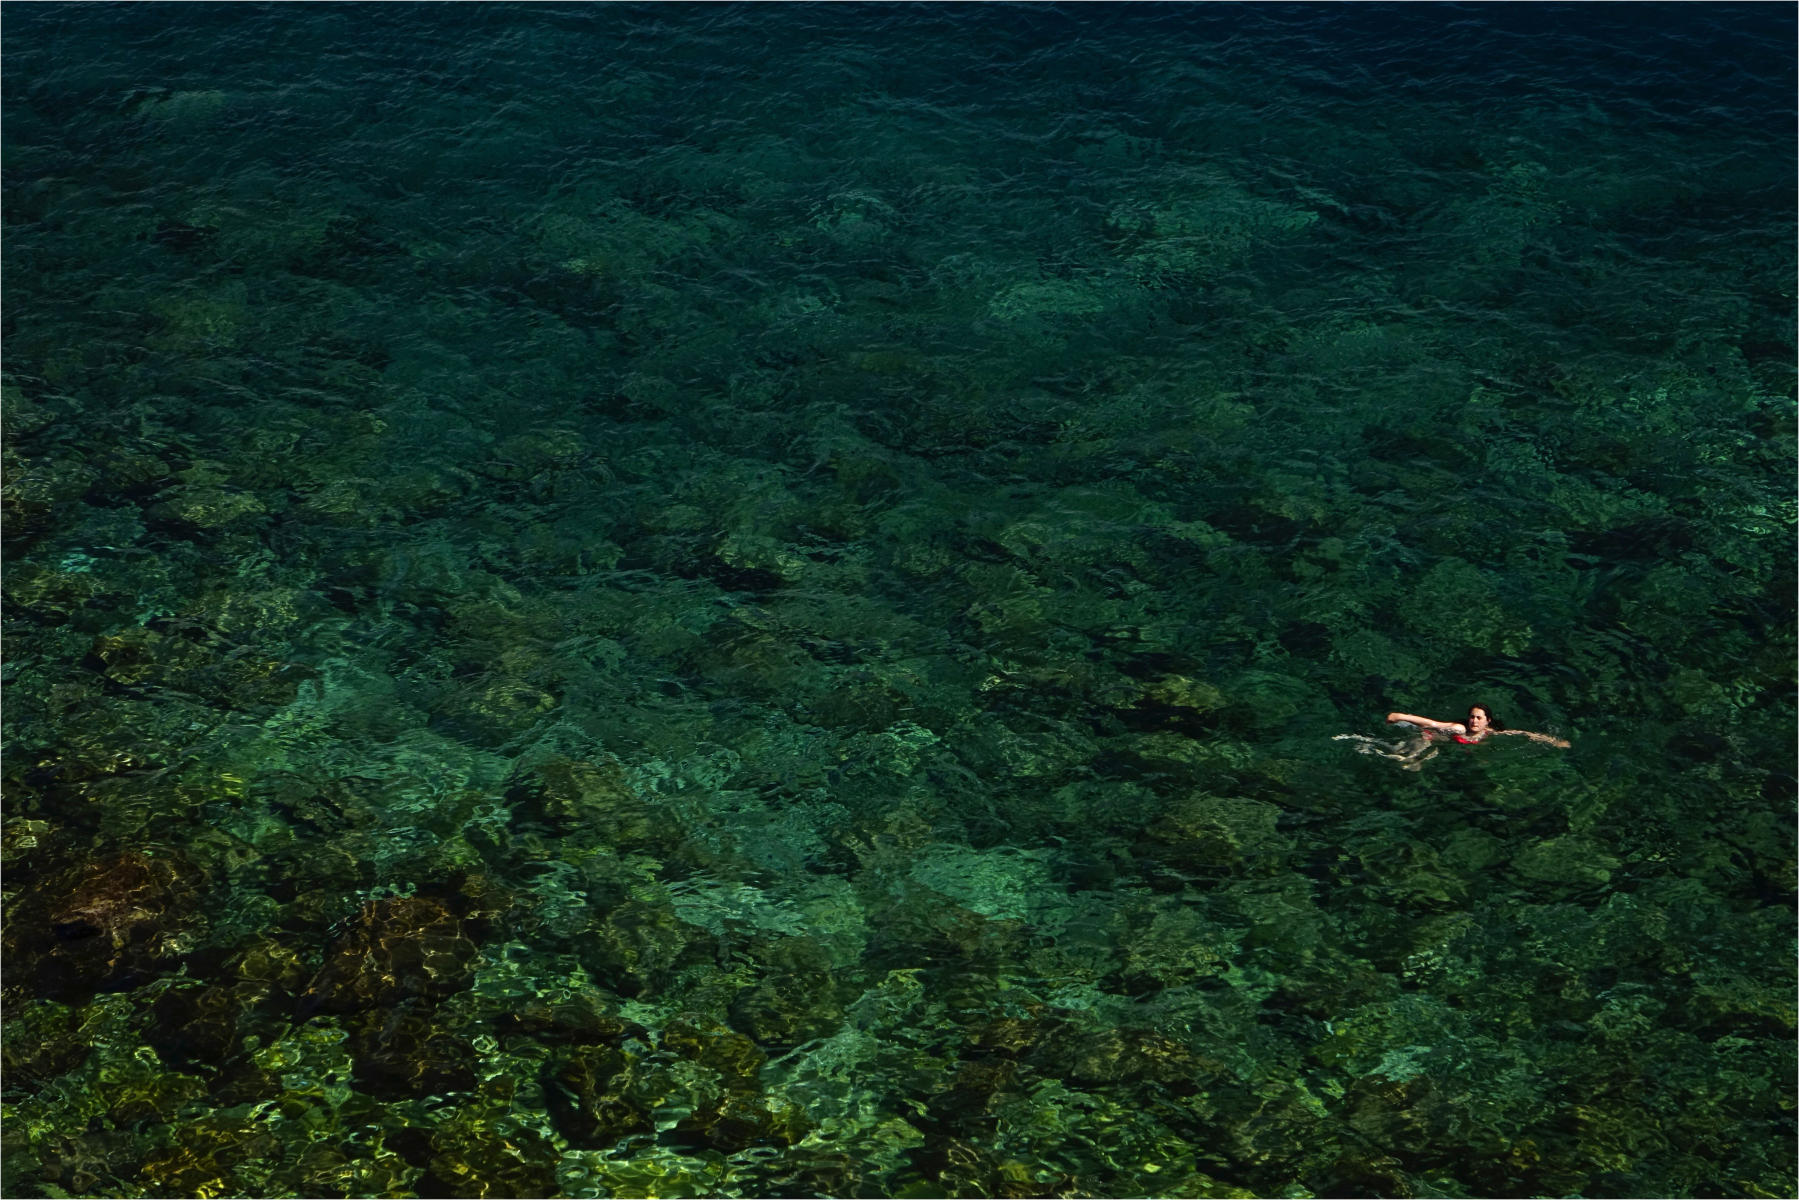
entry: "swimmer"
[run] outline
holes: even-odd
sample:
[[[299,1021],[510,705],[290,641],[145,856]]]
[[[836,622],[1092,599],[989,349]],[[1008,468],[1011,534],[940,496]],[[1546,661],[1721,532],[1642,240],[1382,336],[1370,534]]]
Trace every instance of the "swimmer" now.
[[[1490,736],[1520,736],[1561,749],[1570,748],[1571,742],[1550,735],[1529,731],[1508,729],[1494,717],[1490,708],[1483,704],[1473,704],[1464,723],[1442,722],[1414,715],[1395,712],[1389,713],[1386,719],[1388,723],[1408,723],[1424,729],[1426,738],[1438,733],[1449,734],[1456,743],[1475,744]]]
[[[1356,741],[1358,753],[1376,755],[1399,761],[1408,770],[1419,770],[1424,762],[1436,756],[1439,743],[1446,738],[1460,744],[1476,744],[1492,736],[1519,736],[1561,749],[1569,748],[1571,743],[1564,739],[1536,732],[1508,729],[1494,717],[1488,705],[1474,704],[1464,722],[1446,722],[1411,714],[1396,712],[1387,714],[1387,723],[1410,725],[1418,731],[1416,736],[1406,740],[1388,743],[1364,735],[1348,734],[1336,735],[1333,740]]]

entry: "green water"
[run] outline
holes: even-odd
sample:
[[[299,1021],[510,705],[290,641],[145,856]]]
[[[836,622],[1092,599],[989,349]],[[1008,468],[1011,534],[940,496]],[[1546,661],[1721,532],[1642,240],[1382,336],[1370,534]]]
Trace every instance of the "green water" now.
[[[1510,1196],[1784,1196],[1794,1194],[1794,162],[1792,12],[1780,7],[6,6],[3,41],[5,697],[3,1189],[11,1196]],[[1498,738],[1406,769],[1332,736],[1382,735],[1389,710],[1458,720],[1472,702],[1572,748]]]

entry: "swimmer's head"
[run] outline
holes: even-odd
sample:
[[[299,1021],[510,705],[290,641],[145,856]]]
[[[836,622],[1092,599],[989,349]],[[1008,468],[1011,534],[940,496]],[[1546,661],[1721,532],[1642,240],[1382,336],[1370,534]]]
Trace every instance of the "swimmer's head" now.
[[[1484,704],[1473,704],[1469,709],[1467,727],[1471,733],[1505,730],[1505,725],[1494,716],[1490,707]]]

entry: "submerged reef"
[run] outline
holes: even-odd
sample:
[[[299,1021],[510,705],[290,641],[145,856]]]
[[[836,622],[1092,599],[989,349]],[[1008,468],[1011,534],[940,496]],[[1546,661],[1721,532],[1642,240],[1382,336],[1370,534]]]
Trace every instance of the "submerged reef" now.
[[[841,10],[170,8],[8,11],[3,487],[5,662],[0,1188],[7,1196],[1781,1196],[1794,1194],[1794,406],[1792,158],[1789,97],[1636,111],[1585,75],[1540,104],[1464,86],[1419,90],[1309,61],[1272,10],[1241,10],[1241,41],[1196,11],[1171,34],[1146,10],[1101,31],[1053,10],[893,10],[890,47]],[[1473,701],[1574,744],[1451,746],[1415,773],[1331,742],[1397,708],[1454,717]],[[1404,111],[1388,127],[1337,98],[1363,86]],[[130,44],[138,81],[124,89],[106,64]],[[729,46],[796,20],[811,34]]]

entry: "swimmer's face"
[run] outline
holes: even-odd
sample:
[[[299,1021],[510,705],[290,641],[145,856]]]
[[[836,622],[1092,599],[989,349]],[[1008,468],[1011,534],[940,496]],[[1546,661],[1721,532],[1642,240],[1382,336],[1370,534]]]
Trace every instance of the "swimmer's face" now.
[[[1474,706],[1468,714],[1467,725],[1470,733],[1477,733],[1486,731],[1490,725],[1490,720],[1487,712],[1481,706]]]

